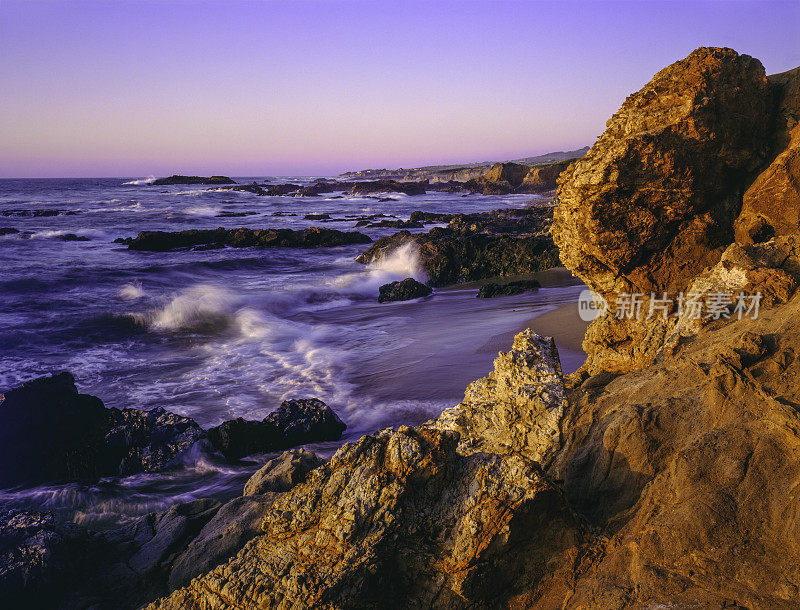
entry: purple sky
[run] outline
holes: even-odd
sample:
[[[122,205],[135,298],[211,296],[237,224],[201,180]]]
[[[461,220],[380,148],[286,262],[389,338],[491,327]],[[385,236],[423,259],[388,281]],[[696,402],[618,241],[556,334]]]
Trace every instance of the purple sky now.
[[[800,65],[800,1],[628,2],[240,2],[64,2],[0,0],[0,177],[139,176],[179,173],[244,175],[327,174],[354,169],[515,158],[591,144],[627,95],[641,87],[656,71],[702,45],[727,46],[759,58],[771,74]]]

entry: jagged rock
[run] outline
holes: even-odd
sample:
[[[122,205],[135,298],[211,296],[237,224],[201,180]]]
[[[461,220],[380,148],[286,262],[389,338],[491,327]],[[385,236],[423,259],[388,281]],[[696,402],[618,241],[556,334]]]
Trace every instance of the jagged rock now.
[[[412,233],[404,231],[379,239],[355,260],[367,264],[391,255],[393,251],[410,243],[414,243],[421,267],[427,272],[430,286],[440,286],[500,276],[528,274],[559,265],[558,251],[549,235],[552,208],[536,208],[501,210],[486,213],[454,215],[447,229],[433,228],[427,233]]]
[[[532,167],[523,179],[521,184],[517,189],[518,192],[533,192],[531,193],[554,190],[557,186],[557,180],[560,175],[575,160],[569,159],[550,164]]]
[[[253,474],[246,484],[243,492],[244,496],[262,494],[268,492],[284,492],[289,490],[299,483],[303,482],[310,471],[324,463],[324,461],[315,454],[305,450],[290,450],[267,462],[263,467]]]
[[[78,393],[73,376],[67,372],[26,382],[17,388],[0,395],[0,487],[27,485],[51,481],[90,481],[105,476],[155,471],[165,468],[191,448],[194,443],[203,438],[204,432],[193,420],[158,409],[148,412],[132,409],[106,409],[98,397]]]
[[[454,430],[460,433],[459,450],[463,453],[483,452],[502,455],[522,455],[545,465],[561,444],[561,423],[567,406],[558,351],[552,338],[540,336],[528,329],[517,335],[509,353],[501,352],[494,363],[494,371],[487,377],[478,380],[469,385],[462,403],[443,412],[433,425],[437,430]]]
[[[287,400],[283,402],[278,409],[269,414],[264,421],[271,423],[279,430],[287,447],[316,442],[337,441],[347,427],[331,408],[322,401],[316,398]]]
[[[537,279],[525,280],[514,281],[503,284],[489,283],[481,286],[476,296],[479,298],[493,298],[503,296],[509,296],[521,294],[527,291],[538,289],[542,286]]]
[[[551,580],[551,573],[572,564],[574,548],[585,536],[578,520],[566,508],[557,489],[543,476],[537,464],[520,456],[501,456],[479,453],[464,456],[457,452],[458,433],[402,427],[396,432],[386,430],[342,447],[329,462],[313,471],[308,480],[276,500],[263,522],[263,534],[254,539],[234,558],[148,608],[225,607],[377,607],[390,601],[406,607],[479,607],[505,605]]]
[[[179,249],[197,247],[288,247],[303,248],[332,247],[345,245],[371,243],[371,238],[361,232],[346,232],[316,227],[301,230],[281,229],[251,229],[247,228],[227,229],[221,228],[200,230],[194,229],[174,232],[154,231],[141,231],[136,238],[118,239],[114,242],[126,244],[132,250],[164,252]]]
[[[209,430],[208,437],[213,446],[229,460],[236,460],[251,454],[280,451],[297,445],[318,442],[339,440],[346,426],[330,407],[318,399],[285,400],[278,409],[270,414],[263,421],[253,421],[240,418],[229,420]]]
[[[511,193],[517,189],[522,184],[523,180],[530,170],[530,166],[520,164],[511,162],[496,163],[488,170],[476,179],[468,181],[465,186],[485,195],[499,195]]]
[[[407,278],[401,281],[397,281],[386,284],[379,287],[379,292],[378,303],[397,301],[404,301],[427,296],[432,293],[432,289],[428,286],[412,278]]]
[[[259,196],[263,196],[267,195],[267,192],[261,185],[255,184],[242,185],[222,186],[214,188],[208,189],[210,191],[228,191],[249,192]]]
[[[363,195],[375,193],[396,192],[412,195],[425,194],[429,186],[428,181],[414,182],[399,182],[395,180],[375,180],[377,181],[359,182],[354,183],[350,190],[350,194],[355,195]]]
[[[208,177],[177,175],[173,175],[169,177],[156,179],[151,184],[156,186],[169,185],[191,185],[195,184],[210,185],[220,185],[237,184],[231,179],[224,176],[214,176]]]
[[[659,72],[643,89],[627,98],[621,109],[608,121],[606,131],[585,156],[574,163],[559,177],[558,206],[555,211],[552,233],[563,263],[609,301],[612,309],[619,293],[670,293],[673,298],[686,289],[700,272],[718,262],[725,248],[733,241],[733,220],[738,213],[745,181],[767,156],[771,120],[767,79],[759,61],[729,49],[702,48]],[[630,370],[647,362],[647,358],[625,363],[625,351],[654,329],[636,327],[635,321],[606,319],[593,321],[591,332],[595,335],[606,334],[622,348],[612,358],[616,370]],[[606,367],[601,356],[588,353],[597,371]]]
[[[552,232],[564,263],[600,294],[681,290],[705,267],[716,263],[723,250],[733,239],[731,220],[738,211],[740,190],[748,175],[765,160],[769,122],[767,78],[759,61],[729,49],[701,48],[656,74],[654,78],[638,92],[628,97],[620,110],[609,121],[605,132],[585,156],[574,163],[561,177]]]
[[[141,472],[152,472],[164,469],[190,450],[192,446],[206,436],[205,431],[191,419],[167,411],[160,407],[145,411],[130,409],[121,410],[114,408],[106,410],[107,423],[104,441],[110,461],[119,465],[115,474],[126,475]]]
[[[281,450],[285,444],[280,431],[273,423],[266,421],[254,421],[238,418],[233,420],[229,420],[208,430],[209,440],[215,448],[221,452],[227,460],[236,460],[251,454],[265,452]]]

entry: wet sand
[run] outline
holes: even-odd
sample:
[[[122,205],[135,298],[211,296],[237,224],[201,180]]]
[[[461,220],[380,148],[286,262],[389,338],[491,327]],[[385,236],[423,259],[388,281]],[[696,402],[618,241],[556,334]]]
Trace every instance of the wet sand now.
[[[553,337],[559,346],[574,351],[582,351],[582,342],[588,323],[582,320],[578,314],[578,308],[576,303],[569,303],[535,317],[527,321],[524,328],[530,328],[538,334]]]

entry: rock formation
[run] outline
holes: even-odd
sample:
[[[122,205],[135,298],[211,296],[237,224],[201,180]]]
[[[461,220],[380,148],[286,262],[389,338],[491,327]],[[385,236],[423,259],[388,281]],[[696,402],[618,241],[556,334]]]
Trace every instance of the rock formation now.
[[[327,247],[368,243],[373,240],[361,232],[345,232],[315,227],[302,230],[282,229],[251,229],[247,228],[227,229],[221,227],[216,229],[194,229],[174,232],[154,231],[142,231],[134,238],[117,239],[116,243],[126,244],[130,250],[165,252],[172,250],[191,248],[253,247],[287,247],[304,248]]]
[[[511,296],[521,294],[527,291],[538,289],[542,286],[537,279],[531,280],[521,280],[509,282],[504,284],[490,283],[481,286],[476,296],[479,298],[493,298],[503,296]]]
[[[154,180],[151,184],[156,186],[169,185],[192,185],[196,184],[207,185],[222,185],[237,184],[231,179],[224,176],[214,176],[208,177],[177,175],[173,175],[168,177]]]
[[[397,301],[404,301],[427,296],[432,293],[432,289],[428,286],[419,282],[412,278],[407,278],[401,281],[397,281],[386,284],[379,287],[378,303]]]
[[[606,131],[583,158],[571,165],[561,176],[552,232],[564,264],[611,304],[608,314],[594,321],[584,340],[589,372],[609,371],[626,372],[652,363],[675,330],[676,318],[620,319],[613,315],[618,295],[642,293],[646,311],[651,295],[675,297],[690,290],[696,277],[718,263],[734,238],[734,222],[742,207],[742,194],[776,145],[775,124],[785,131],[797,103],[784,101],[796,93],[790,73],[778,77],[771,87],[758,60],[729,49],[701,48],[659,72],[643,89],[627,98],[621,109],[608,121]],[[763,242],[778,231],[790,231],[791,218],[779,219],[775,209],[761,209],[750,201],[765,201],[764,206],[782,206],[791,215],[791,203],[769,195],[770,184],[784,183],[783,197],[792,197],[788,184],[792,154],[787,150],[749,188],[742,219],[736,223],[738,233]]]
[[[405,231],[379,239],[355,260],[366,264],[390,255],[393,251],[410,243],[414,243],[422,267],[428,275],[430,285],[434,287],[506,275],[528,274],[559,265],[558,252],[549,235],[549,227],[552,209],[547,207],[513,210],[504,210],[475,214],[458,214],[453,216],[447,229],[435,227],[427,233],[412,233]]]

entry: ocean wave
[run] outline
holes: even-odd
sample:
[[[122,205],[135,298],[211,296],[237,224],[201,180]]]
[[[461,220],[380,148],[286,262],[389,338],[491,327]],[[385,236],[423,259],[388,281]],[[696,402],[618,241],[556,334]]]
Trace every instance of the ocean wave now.
[[[411,277],[423,283],[428,281],[428,276],[421,264],[418,251],[414,243],[407,243],[369,264],[366,271],[346,274],[335,279],[333,283],[337,288],[366,296],[377,296],[378,289],[381,285]]]
[[[136,300],[145,296],[145,293],[140,282],[136,281],[131,283],[125,284],[117,293],[118,297],[127,300]]]
[[[146,178],[139,179],[126,182],[123,183],[123,185],[139,185],[150,184],[156,180],[156,177],[151,175]]]

